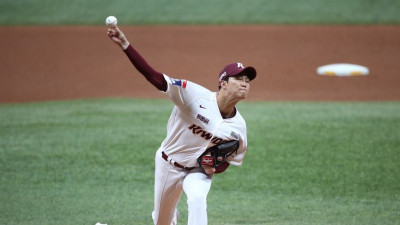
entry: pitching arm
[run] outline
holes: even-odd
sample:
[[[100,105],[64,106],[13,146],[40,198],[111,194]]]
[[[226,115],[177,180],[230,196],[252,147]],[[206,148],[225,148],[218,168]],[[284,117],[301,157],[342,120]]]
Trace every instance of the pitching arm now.
[[[122,48],[125,53],[128,57],[131,62],[138,71],[154,86],[161,91],[167,91],[167,83],[162,73],[159,72],[152,68],[146,61],[133,47],[129,42],[125,36],[122,31],[120,31],[118,27],[112,27],[114,28],[109,28],[107,33],[111,40]]]

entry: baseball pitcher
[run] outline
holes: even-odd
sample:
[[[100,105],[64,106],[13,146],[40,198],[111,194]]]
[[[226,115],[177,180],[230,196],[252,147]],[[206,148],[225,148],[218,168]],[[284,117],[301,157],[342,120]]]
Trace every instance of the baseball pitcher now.
[[[207,225],[206,199],[211,186],[213,175],[225,171],[229,165],[241,166],[247,147],[247,137],[246,124],[235,105],[249,94],[250,82],[256,77],[256,70],[252,67],[246,67],[241,63],[233,63],[226,66],[220,73],[218,77],[219,91],[213,92],[195,83],[182,79],[176,79],[161,73],[152,68],[145,60],[133,47],[119,28],[115,26],[108,29],[107,33],[111,40],[122,49],[136,69],[153,85],[170,99],[175,105],[168,120],[167,135],[155,155],[155,167],[154,210],[151,214],[155,225],[172,225],[177,224],[178,217],[177,204],[183,191],[187,195],[188,215],[188,225]]]

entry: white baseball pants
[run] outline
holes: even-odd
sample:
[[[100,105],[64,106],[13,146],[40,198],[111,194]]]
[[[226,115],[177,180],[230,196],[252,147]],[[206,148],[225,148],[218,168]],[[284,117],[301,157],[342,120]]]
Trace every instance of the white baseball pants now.
[[[196,168],[190,171],[183,170],[172,165],[163,159],[161,155],[162,150],[160,148],[156,154],[155,160],[154,209],[152,216],[155,225],[177,225],[178,213],[176,208],[183,190],[187,196],[188,212],[188,225],[207,225],[207,204],[206,199],[212,183],[212,176],[205,174],[201,168]]]

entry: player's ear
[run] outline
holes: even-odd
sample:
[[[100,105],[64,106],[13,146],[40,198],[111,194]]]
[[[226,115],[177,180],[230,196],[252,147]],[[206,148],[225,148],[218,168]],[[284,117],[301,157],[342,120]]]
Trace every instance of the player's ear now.
[[[221,80],[220,89],[225,89],[227,85],[227,81],[226,80],[223,80],[222,82]]]
[[[222,89],[227,86],[228,82],[228,81],[230,77],[225,78],[223,81],[222,79],[221,86]]]

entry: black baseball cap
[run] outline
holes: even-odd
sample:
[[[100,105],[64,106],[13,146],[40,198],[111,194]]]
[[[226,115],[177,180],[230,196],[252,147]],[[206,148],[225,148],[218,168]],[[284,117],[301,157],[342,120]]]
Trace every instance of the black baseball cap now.
[[[232,77],[236,76],[240,74],[244,74],[247,75],[250,81],[254,79],[255,78],[257,74],[255,68],[251,67],[252,66],[245,67],[242,63],[238,62],[234,63],[232,63],[227,65],[220,73],[218,83],[219,81],[219,86],[224,79],[228,77]]]

